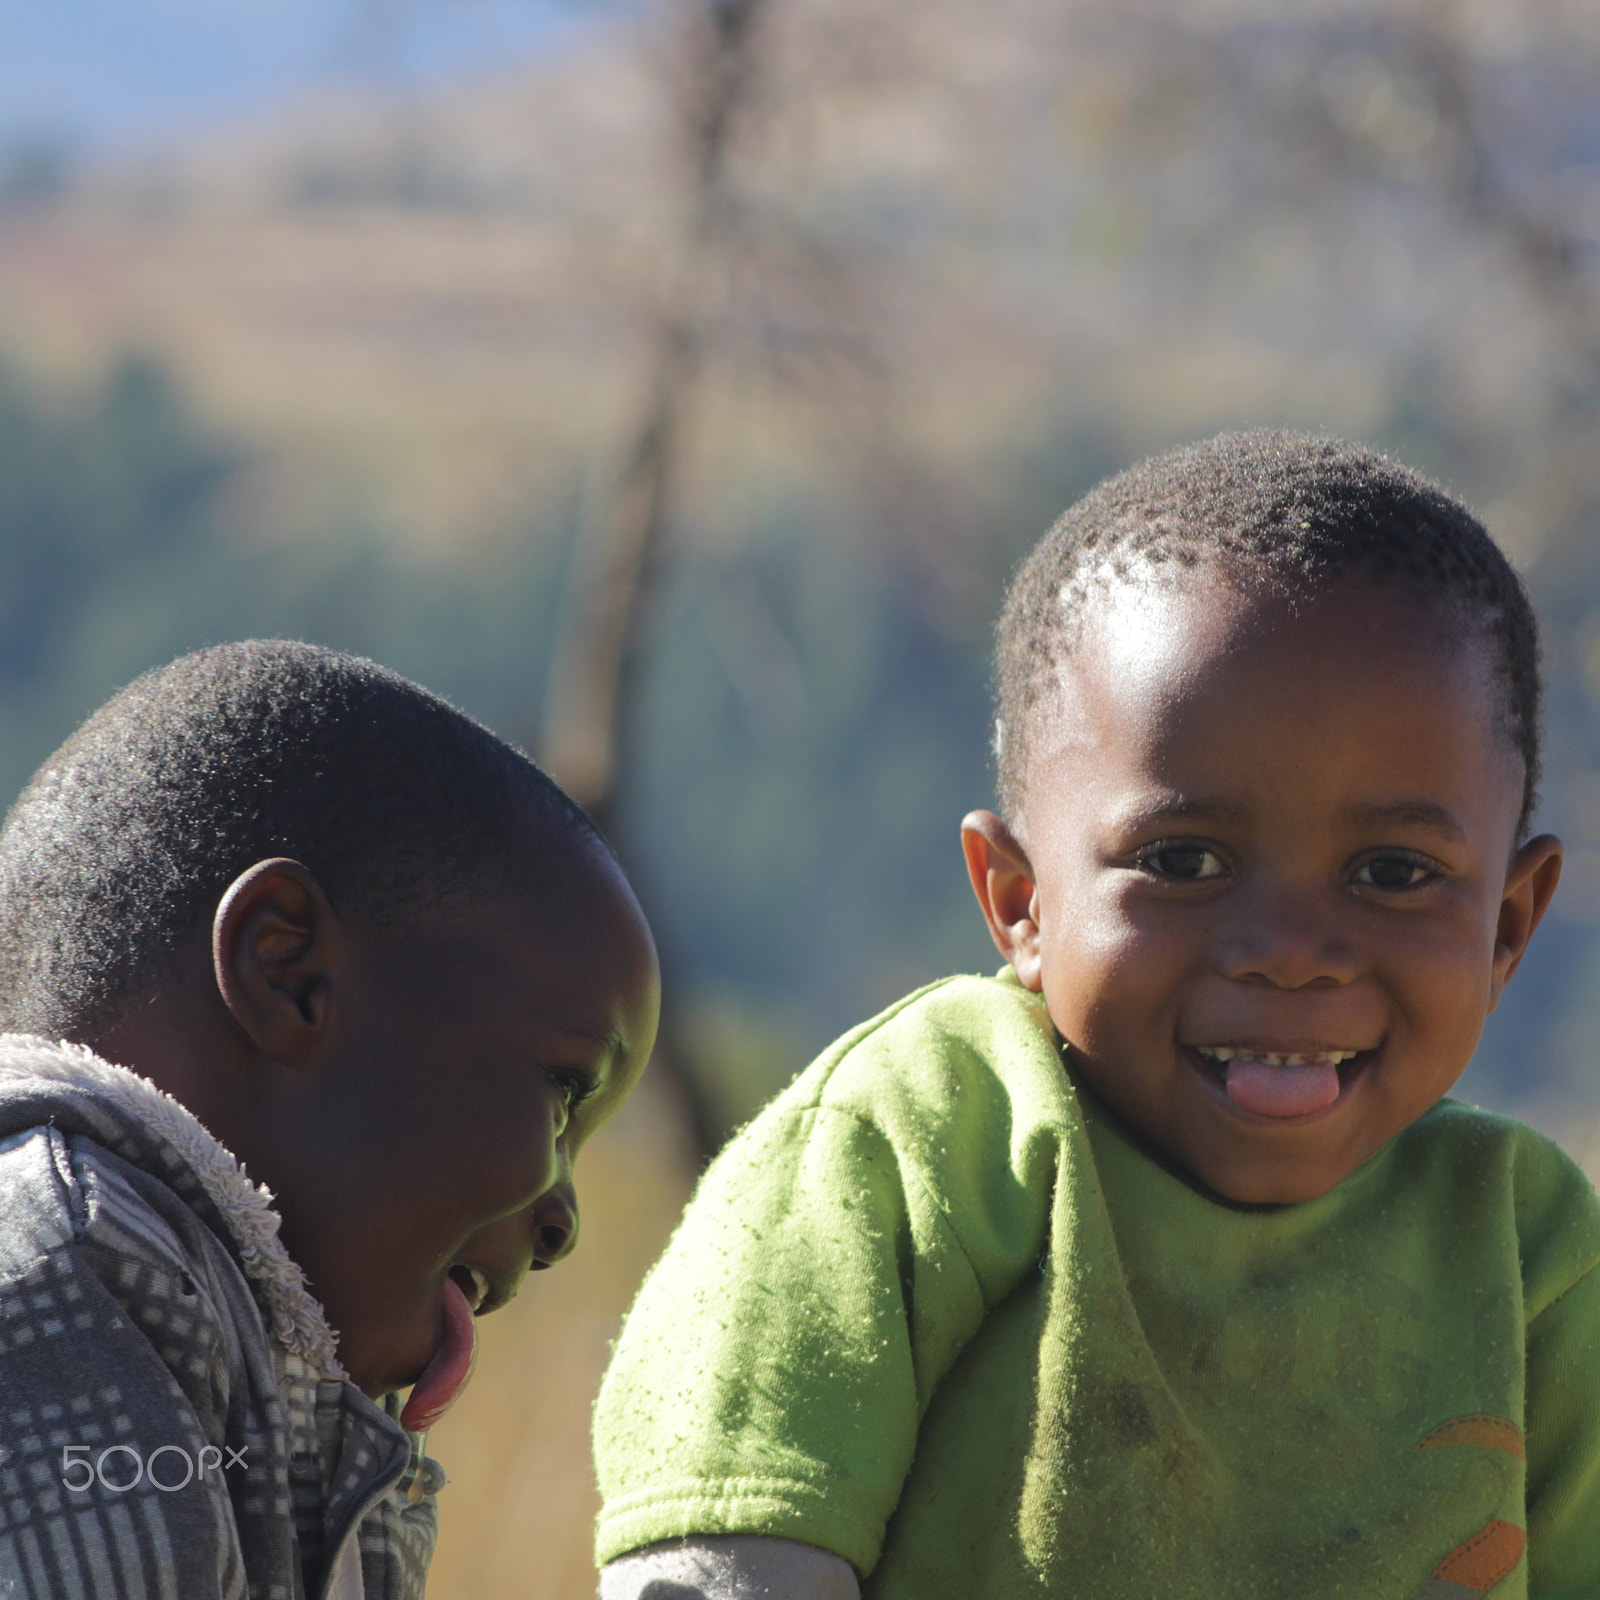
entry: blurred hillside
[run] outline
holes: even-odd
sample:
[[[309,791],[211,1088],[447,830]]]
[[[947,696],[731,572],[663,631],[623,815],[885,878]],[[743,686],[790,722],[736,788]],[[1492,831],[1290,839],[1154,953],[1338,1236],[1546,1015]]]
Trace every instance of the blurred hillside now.
[[[996,964],[960,872],[956,822],[988,796],[987,630],[1007,570],[1072,495],[1139,454],[1227,426],[1283,423],[1363,437],[1438,475],[1482,511],[1528,575],[1546,619],[1552,717],[1545,817],[1575,848],[1558,902],[1462,1090],[1531,1118],[1599,1168],[1600,1088],[1590,1046],[1600,985],[1600,450],[1600,16],[1581,4],[1375,2],[923,0],[915,7],[801,0],[756,3],[712,178],[695,184],[708,20],[737,6],[666,0],[643,13],[604,7],[555,54],[455,88],[330,99],[187,145],[88,167],[38,145],[0,152],[0,781],[8,792],[115,683],[193,643],[251,633],[291,633],[370,652],[536,747],[561,645],[666,382],[672,431],[661,540],[646,566],[636,687],[626,716],[614,820],[668,957],[681,1057],[721,1129],[738,1122],[831,1036],[911,986],[948,970]],[[568,1597],[588,1592],[580,1421],[605,1340],[693,1172],[682,1112],[663,1087],[590,1161],[593,1198],[582,1258],[486,1333],[486,1372],[445,1453],[459,1460],[437,1592]]]

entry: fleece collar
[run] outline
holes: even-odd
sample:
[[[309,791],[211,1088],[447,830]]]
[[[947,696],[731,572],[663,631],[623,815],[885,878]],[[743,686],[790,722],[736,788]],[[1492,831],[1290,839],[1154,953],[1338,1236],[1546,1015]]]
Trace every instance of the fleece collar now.
[[[175,1169],[191,1176],[230,1235],[241,1266],[269,1314],[275,1339],[289,1352],[304,1359],[321,1378],[345,1378],[336,1354],[336,1338],[299,1265],[291,1258],[278,1236],[281,1223],[269,1189],[250,1180],[240,1162],[181,1104],[145,1078],[105,1060],[83,1046],[22,1034],[0,1035],[0,1099],[19,1092],[49,1097],[49,1085],[59,1086],[68,1104],[84,1095],[131,1127],[135,1145],[155,1146],[156,1162],[134,1160],[170,1183]]]

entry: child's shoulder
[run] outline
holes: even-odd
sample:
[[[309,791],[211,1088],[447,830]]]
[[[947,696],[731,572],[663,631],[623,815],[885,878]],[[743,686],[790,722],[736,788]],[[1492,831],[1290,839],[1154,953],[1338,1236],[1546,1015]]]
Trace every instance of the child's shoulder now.
[[[967,975],[947,978],[920,989],[844,1035],[765,1108],[719,1157],[708,1177],[739,1191],[770,1183],[791,1164],[841,1170],[857,1159],[918,1173],[921,1187],[948,1200],[975,1187],[985,1194],[1045,1183],[1064,1147],[1083,1140],[1083,1118],[1044,1003],[1011,978]]]
[[[1554,1140],[1513,1117],[1445,1097],[1398,1135],[1393,1145],[1403,1161],[1450,1164],[1475,1181],[1506,1180],[1529,1192],[1545,1186],[1593,1196],[1594,1186],[1577,1162]]]
[[[1396,1138],[1392,1150],[1393,1173],[1399,1181],[1428,1187],[1459,1212],[1463,1196],[1496,1196],[1515,1227],[1530,1315],[1563,1293],[1572,1283],[1600,1265],[1600,1199],[1588,1174],[1553,1140],[1513,1118],[1445,1098]]]
[[[0,1134],[0,1282],[24,1272],[41,1257],[72,1244],[81,1231],[84,1215],[83,1196],[65,1160],[64,1140],[47,1125]]]
[[[206,1222],[178,1191],[182,1181],[175,1170],[158,1177],[131,1161],[125,1130],[118,1127],[118,1106],[98,1095],[92,1080],[79,1083],[32,1070],[42,1064],[77,1064],[60,1049],[20,1035],[0,1036],[0,1285],[29,1275],[44,1261],[78,1251],[97,1273],[115,1278],[115,1293],[144,1278],[178,1283],[224,1249]]]
[[[1041,997],[1024,989],[1007,968],[999,976],[961,975],[944,978],[920,988],[841,1036],[770,1107],[780,1116],[819,1108],[870,1115],[918,1104],[940,1113],[958,1096],[997,1097],[1007,1102],[1054,1102],[1072,1093],[1061,1063],[1059,1042]]]

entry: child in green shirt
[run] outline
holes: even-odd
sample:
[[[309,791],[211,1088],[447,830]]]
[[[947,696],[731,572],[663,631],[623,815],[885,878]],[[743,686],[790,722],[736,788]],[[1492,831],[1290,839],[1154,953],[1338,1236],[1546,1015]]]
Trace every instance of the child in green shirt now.
[[[629,1318],[596,1411],[605,1600],[769,1595],[784,1600],[1018,1597],[1351,1600],[1600,1599],[1600,1202],[1556,1147],[1519,1125],[1445,1100],[1556,888],[1560,843],[1528,832],[1539,766],[1537,632],[1522,585],[1478,522],[1439,489],[1372,452],[1326,440],[1261,433],[1228,436],[1148,462],[1099,487],[1054,527],[1013,580],[998,633],[1000,815],[975,811],[962,827],[968,870],[1006,972],[937,983],[842,1039],[751,1125],[714,1165]]]

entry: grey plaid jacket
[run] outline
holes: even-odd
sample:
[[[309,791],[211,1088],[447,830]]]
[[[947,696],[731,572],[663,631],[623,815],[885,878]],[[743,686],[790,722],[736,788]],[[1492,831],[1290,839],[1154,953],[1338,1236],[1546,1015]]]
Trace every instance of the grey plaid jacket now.
[[[142,1079],[77,1047],[0,1035],[0,1596],[45,1600],[312,1600],[408,1600],[421,1596],[436,1529],[435,1493],[444,1476],[388,1410],[370,1401],[343,1377],[323,1314],[279,1241],[270,1199],[187,1111]]]

